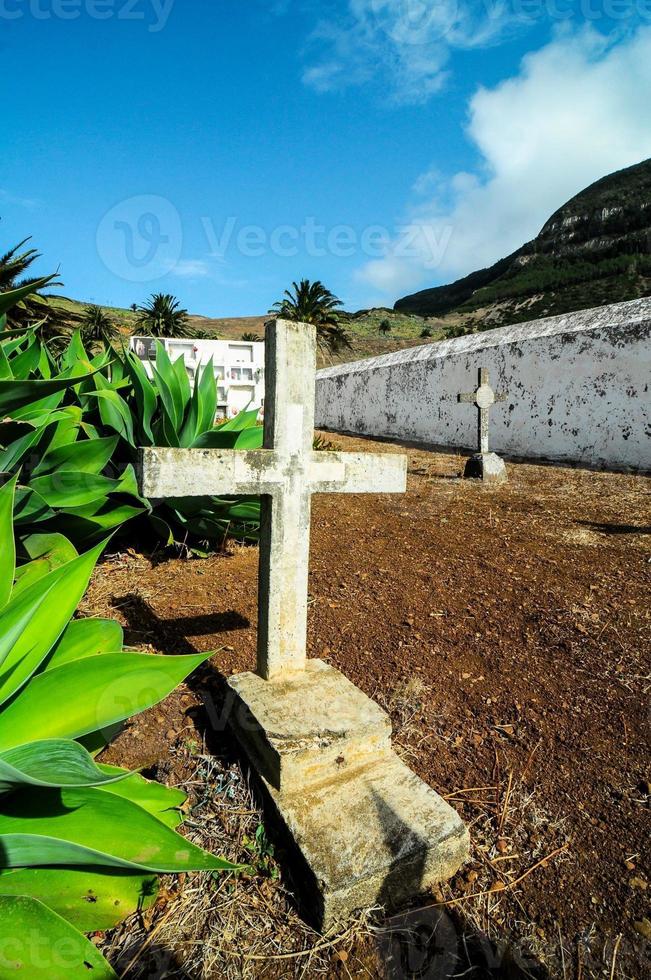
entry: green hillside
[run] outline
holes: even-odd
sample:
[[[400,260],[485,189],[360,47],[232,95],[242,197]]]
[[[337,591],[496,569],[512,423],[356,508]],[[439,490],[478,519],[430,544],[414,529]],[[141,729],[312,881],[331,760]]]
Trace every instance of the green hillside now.
[[[428,316],[448,317],[451,313],[465,319],[466,328],[482,329],[651,295],[651,159],[603,178],[576,195],[553,214],[535,239],[489,268],[477,271],[451,284],[420,291],[395,303],[396,312]]]

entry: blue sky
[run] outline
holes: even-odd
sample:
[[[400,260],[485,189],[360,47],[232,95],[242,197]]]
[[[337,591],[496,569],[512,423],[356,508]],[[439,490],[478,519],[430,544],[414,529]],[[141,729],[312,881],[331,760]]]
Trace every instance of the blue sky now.
[[[38,271],[60,269],[66,295],[124,306],[158,291],[173,292],[191,311],[219,317],[265,313],[293,278],[320,278],[352,308],[392,303],[406,292],[452,279],[495,260],[537,233],[549,213],[592,180],[651,155],[651,0],[312,0],[243,3],[236,0],[0,0],[0,43],[5,83],[5,141],[0,172],[1,245],[7,247],[30,234],[43,256]]]

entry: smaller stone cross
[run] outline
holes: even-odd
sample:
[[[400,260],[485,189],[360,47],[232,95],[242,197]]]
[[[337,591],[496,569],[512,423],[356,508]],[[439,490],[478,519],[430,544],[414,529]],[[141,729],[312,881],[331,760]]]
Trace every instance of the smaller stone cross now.
[[[506,393],[496,392],[491,388],[488,369],[482,367],[479,372],[479,384],[475,392],[463,393],[458,396],[459,402],[475,404],[478,409],[478,451],[468,462],[465,473],[466,477],[473,477],[482,479],[486,482],[500,483],[507,479],[506,469],[503,460],[489,449],[489,420],[490,408],[495,404],[506,400]]]
[[[490,408],[496,403],[504,402],[507,396],[505,392],[494,392],[489,383],[489,370],[482,367],[479,372],[479,385],[475,392],[459,394],[459,402],[475,404],[479,410],[478,435],[478,453],[489,454],[489,416]]]

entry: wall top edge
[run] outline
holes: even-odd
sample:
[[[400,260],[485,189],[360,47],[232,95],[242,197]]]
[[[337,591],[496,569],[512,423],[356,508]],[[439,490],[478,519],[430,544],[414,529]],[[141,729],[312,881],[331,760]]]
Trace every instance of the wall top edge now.
[[[651,323],[651,297],[649,297],[535,320],[456,338],[420,345],[389,353],[322,369],[317,372],[317,380],[413,361],[439,359],[450,355],[474,352],[499,346],[567,333],[587,332],[609,327],[618,327]]]

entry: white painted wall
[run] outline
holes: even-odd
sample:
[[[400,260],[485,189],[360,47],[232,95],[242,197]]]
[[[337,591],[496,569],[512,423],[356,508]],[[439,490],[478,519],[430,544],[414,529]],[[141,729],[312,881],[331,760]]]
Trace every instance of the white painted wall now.
[[[232,418],[248,406],[262,408],[264,403],[265,344],[261,342],[179,339],[160,340],[173,362],[183,355],[186,369],[192,384],[197,371],[203,369],[212,358],[218,392],[217,418]],[[151,338],[137,337],[130,338],[130,347],[142,360],[148,375],[152,377],[152,365],[155,361],[155,342]]]
[[[651,298],[536,321],[413,348],[391,354],[324,369],[317,373],[316,426],[341,432],[393,438],[453,449],[477,449],[477,410],[471,405],[458,403],[457,395],[475,388],[479,367],[489,368],[492,386],[509,394],[505,402],[491,409],[490,437],[491,449],[508,457],[537,459],[607,468],[651,471]]]

